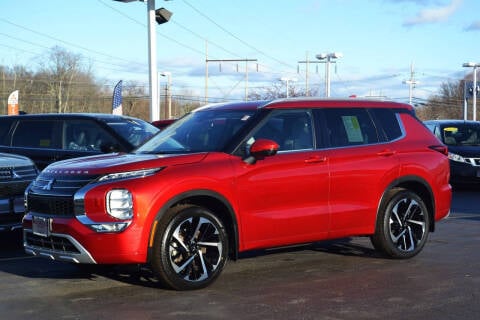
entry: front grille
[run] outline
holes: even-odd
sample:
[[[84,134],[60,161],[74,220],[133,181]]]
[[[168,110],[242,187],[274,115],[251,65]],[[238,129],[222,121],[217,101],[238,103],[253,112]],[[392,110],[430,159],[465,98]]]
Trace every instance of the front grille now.
[[[0,182],[13,181],[17,180],[22,181],[26,180],[31,181],[37,176],[37,172],[34,166],[19,166],[17,167],[11,166],[7,167],[0,167]]]
[[[80,251],[73,245],[69,239],[63,237],[55,236],[44,237],[36,235],[30,232],[25,232],[25,241],[28,246],[40,249],[52,250],[57,252],[61,252],[67,254],[80,254]]]
[[[99,176],[89,175],[58,175],[50,173],[42,172],[33,183],[31,187],[31,191],[37,194],[49,194],[54,195],[69,196],[73,195],[76,191],[89,183],[97,178]]]
[[[23,216],[23,214],[7,213],[9,214],[0,214],[0,225],[15,224],[20,224],[22,220]]]
[[[73,196],[64,197],[58,196],[49,196],[30,194],[30,192],[27,196],[28,211],[33,211],[33,212],[47,215],[52,216],[74,216],[74,205]]]
[[[23,195],[26,188],[27,188],[31,181],[10,181],[12,182],[4,183],[5,182],[0,182],[0,197],[6,197],[19,196]]]

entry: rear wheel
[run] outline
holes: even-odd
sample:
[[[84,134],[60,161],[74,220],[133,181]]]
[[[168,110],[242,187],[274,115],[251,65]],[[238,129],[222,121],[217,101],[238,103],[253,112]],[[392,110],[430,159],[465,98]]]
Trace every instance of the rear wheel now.
[[[393,189],[387,194],[378,214],[375,234],[371,238],[372,243],[376,249],[390,257],[395,258],[409,258],[414,256],[422,250],[427,240],[429,231],[429,225],[430,221],[428,211],[424,202],[417,194],[409,190],[401,189]]]
[[[151,263],[152,268],[159,280],[167,287],[178,290],[187,290],[203,288],[209,285],[219,276],[228,258],[228,239],[223,222],[210,211],[201,207],[189,205],[175,207],[169,211],[159,224],[156,232]]]

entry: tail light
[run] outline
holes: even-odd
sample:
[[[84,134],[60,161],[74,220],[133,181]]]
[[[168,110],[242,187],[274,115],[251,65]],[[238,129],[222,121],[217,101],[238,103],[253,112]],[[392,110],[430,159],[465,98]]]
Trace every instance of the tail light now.
[[[448,150],[447,146],[443,145],[433,145],[428,147],[433,150],[441,153],[445,155],[446,156],[448,156]]]

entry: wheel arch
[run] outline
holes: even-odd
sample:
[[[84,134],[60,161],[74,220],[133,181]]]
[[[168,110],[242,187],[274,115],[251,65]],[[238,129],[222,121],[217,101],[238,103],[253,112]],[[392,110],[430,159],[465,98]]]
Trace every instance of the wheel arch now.
[[[166,212],[179,205],[195,205],[203,207],[211,211],[224,223],[228,237],[229,245],[229,258],[235,260],[238,258],[238,224],[234,209],[226,198],[217,192],[210,190],[191,190],[178,195],[166,203],[158,212],[150,228],[148,248],[148,254],[147,261],[149,261],[152,254],[152,246],[157,224],[162,219]]]
[[[382,206],[383,203],[386,199],[387,194],[392,190],[399,188],[409,190],[415,192],[424,202],[427,208],[430,220],[429,231],[434,233],[435,229],[435,201],[432,189],[426,180],[421,177],[417,176],[405,176],[396,180],[389,184],[382,195],[381,200],[378,205],[377,212],[377,220],[378,218],[378,212]]]

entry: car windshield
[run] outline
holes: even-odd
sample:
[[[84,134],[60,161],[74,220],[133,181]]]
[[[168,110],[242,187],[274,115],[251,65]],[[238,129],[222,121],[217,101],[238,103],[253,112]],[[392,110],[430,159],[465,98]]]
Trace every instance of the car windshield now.
[[[206,109],[191,113],[175,122],[136,150],[137,153],[152,153],[156,154],[181,153],[188,153],[214,151],[221,151],[227,142],[247,123],[254,111],[255,110],[218,110]]]
[[[480,126],[475,125],[463,124],[457,125],[450,125],[443,128],[443,142],[448,146],[476,146],[480,145]]]
[[[108,121],[107,125],[111,127],[112,129],[135,147],[137,147],[157,133],[159,129],[149,123],[139,119],[126,118],[117,119]]]

